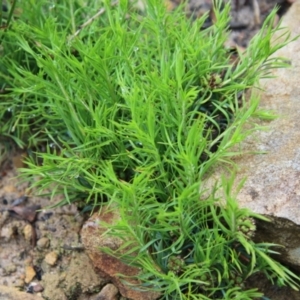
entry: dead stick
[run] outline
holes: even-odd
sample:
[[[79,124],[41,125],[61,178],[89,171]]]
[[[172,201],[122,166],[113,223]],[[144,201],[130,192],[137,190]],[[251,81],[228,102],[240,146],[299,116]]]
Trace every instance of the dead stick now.
[[[254,18],[255,25],[259,25],[261,23],[260,14],[260,8],[258,3],[257,0],[253,0],[253,4]]]

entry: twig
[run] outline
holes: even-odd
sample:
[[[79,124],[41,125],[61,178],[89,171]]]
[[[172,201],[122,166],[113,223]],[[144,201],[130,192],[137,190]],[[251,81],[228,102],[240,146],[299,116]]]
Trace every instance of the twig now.
[[[84,23],[81,25],[80,25],[78,30],[72,35],[68,38],[68,42],[72,41],[76,36],[78,36],[82,29],[89,25],[90,24],[97,18],[102,15],[105,11],[105,8],[101,8],[98,12]],[[118,3],[118,1],[114,1],[111,5],[112,6],[116,6]]]
[[[260,8],[258,3],[257,0],[253,0],[252,5],[253,5],[254,19],[255,25],[257,25],[261,24],[260,13]]]

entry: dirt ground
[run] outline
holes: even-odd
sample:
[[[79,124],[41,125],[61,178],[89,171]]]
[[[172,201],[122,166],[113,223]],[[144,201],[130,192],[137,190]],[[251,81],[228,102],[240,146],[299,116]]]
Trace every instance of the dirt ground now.
[[[34,191],[28,194],[29,183],[22,182],[17,178],[18,168],[24,167],[21,153],[0,158],[0,278],[0,300],[31,299],[67,300],[126,299],[119,294],[118,290],[94,271],[89,259],[80,243],[80,230],[85,220],[85,216],[80,213],[75,205],[66,206],[54,209],[47,208],[60,200],[55,198],[52,203],[48,197],[34,197]],[[259,29],[262,22],[276,4],[281,4],[278,20],[294,1],[276,1],[266,0],[258,1],[240,0],[233,1],[232,20],[230,26],[232,31],[228,44],[234,46],[246,47],[250,39]],[[269,283],[260,278],[255,278],[248,284],[266,291],[266,295],[274,300],[295,299],[300,299],[300,295],[287,288],[281,289],[274,287]],[[211,9],[211,0],[191,0],[188,10],[188,14],[193,14],[196,18]],[[167,2],[171,10],[178,1]],[[214,17],[211,13],[206,26],[213,22]],[[16,289],[27,293],[16,294]],[[7,287],[17,288],[11,292]],[[259,8],[255,7],[254,2],[259,3]]]

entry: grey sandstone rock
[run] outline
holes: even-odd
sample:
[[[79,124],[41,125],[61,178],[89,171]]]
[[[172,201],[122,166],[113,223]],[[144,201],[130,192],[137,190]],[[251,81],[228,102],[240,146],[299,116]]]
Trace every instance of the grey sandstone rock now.
[[[243,155],[235,160],[238,166],[235,187],[242,179],[247,178],[243,187],[239,192],[237,196],[240,206],[245,207],[271,218],[273,222],[269,224],[260,222],[258,228],[258,240],[282,244],[286,249],[278,249],[283,253],[281,259],[300,270],[300,38],[276,52],[276,56],[285,57],[291,63],[291,67],[272,71],[276,78],[261,81],[261,85],[265,90],[262,94],[260,107],[273,110],[280,117],[270,122],[261,122],[270,129],[266,131],[258,131],[241,145],[244,151],[265,151],[265,154],[251,154]],[[293,38],[300,34],[300,0],[293,4],[288,13],[284,16],[282,26],[289,29]],[[226,171],[219,168],[207,181],[205,187],[211,186],[216,179],[220,178],[220,174]]]

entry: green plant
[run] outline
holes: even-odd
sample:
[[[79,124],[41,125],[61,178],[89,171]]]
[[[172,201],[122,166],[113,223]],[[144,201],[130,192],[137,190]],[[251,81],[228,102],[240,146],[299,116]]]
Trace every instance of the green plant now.
[[[267,243],[256,244],[251,239],[255,229],[255,218],[266,219],[245,209],[240,209],[231,191],[233,178],[229,181],[223,180],[223,189],[226,193],[225,199],[218,199],[214,193],[207,199],[199,201],[199,196],[194,186],[187,187],[182,193],[167,203],[163,204],[151,201],[144,201],[142,206],[132,202],[132,195],[128,194],[121,201],[125,207],[120,207],[121,217],[119,223],[108,227],[110,236],[115,236],[124,240],[124,246],[116,250],[106,249],[101,249],[113,256],[119,257],[128,264],[141,268],[142,272],[138,277],[142,281],[142,285],[135,288],[146,290],[156,290],[162,293],[164,299],[259,299],[263,294],[254,289],[250,290],[244,290],[244,281],[255,273],[262,272],[274,283],[287,284],[297,289],[298,283],[298,277],[274,260],[270,258],[269,254],[277,254],[271,248],[276,245]],[[225,200],[222,206],[218,205]],[[131,249],[124,252],[124,249]]]
[[[44,147],[44,151],[37,151],[36,156],[44,163],[38,164],[34,156],[27,161],[29,168],[23,170],[24,177],[40,176],[32,185],[42,191],[52,186],[51,196],[62,192],[66,199],[56,205],[68,204],[79,199],[84,199],[85,208],[101,206],[105,202],[119,210],[122,217],[119,223],[110,228],[110,233],[127,239],[124,247],[131,246],[131,250],[121,256],[124,261],[143,268],[139,277],[143,284],[138,288],[159,290],[166,299],[252,299],[262,294],[254,290],[243,290],[243,281],[256,272],[263,272],[272,280],[279,279],[297,289],[297,276],[269,257],[271,244],[254,244],[250,237],[255,227],[252,219],[258,216],[238,207],[230,192],[231,181],[222,183],[227,192],[224,206],[214,194],[200,202],[200,187],[204,177],[216,162],[228,162],[235,153],[230,149],[250,134],[252,129],[245,131],[244,125],[257,111],[258,99],[253,96],[246,102],[244,96],[245,90],[256,85],[259,78],[268,77],[270,68],[283,66],[283,60],[268,57],[290,41],[285,31],[285,40],[275,46],[269,46],[272,33],[281,29],[272,27],[275,11],[270,15],[260,32],[234,65],[230,62],[231,54],[224,48],[229,17],[229,5],[221,9],[221,2],[216,2],[215,13],[217,21],[212,27],[200,31],[207,15],[193,22],[186,18],[181,7],[170,14],[159,0],[148,0],[146,11],[140,12],[126,0],[112,7],[108,1],[66,1],[49,10],[48,1],[32,1],[30,5],[23,2],[23,14],[0,34],[4,53],[0,59],[5,72],[0,74],[6,92],[1,98],[0,134],[13,139],[21,146]],[[93,14],[99,16],[78,33],[77,28],[82,22],[82,16],[92,19]],[[100,14],[98,8],[102,6],[106,9]]]

